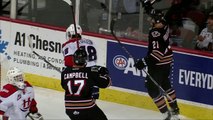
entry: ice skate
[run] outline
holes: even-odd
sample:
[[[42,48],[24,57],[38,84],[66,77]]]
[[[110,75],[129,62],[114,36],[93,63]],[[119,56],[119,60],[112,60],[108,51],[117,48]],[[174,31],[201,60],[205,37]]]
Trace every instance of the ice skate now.
[[[175,108],[177,109],[171,109],[170,114],[171,112],[171,120],[180,120],[179,113],[179,108]]]
[[[163,113],[163,120],[171,120],[171,114],[168,110],[167,112]]]

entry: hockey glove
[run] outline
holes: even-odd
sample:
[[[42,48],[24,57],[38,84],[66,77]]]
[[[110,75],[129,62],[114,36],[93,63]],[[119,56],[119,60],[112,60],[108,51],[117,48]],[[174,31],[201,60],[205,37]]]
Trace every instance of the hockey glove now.
[[[44,120],[42,115],[38,112],[36,113],[28,113],[27,116],[32,120]]]
[[[148,0],[146,0],[142,2],[142,8],[143,6],[146,14],[151,14],[152,9],[153,11],[152,3]]]
[[[145,67],[147,66],[145,59],[144,58],[142,59],[137,59],[135,65],[134,63],[134,67],[135,67],[140,70],[141,70]]]
[[[99,67],[98,72],[101,76],[109,75],[109,72],[107,68],[105,67]]]
[[[94,99],[98,99],[99,97],[99,88],[97,86],[93,86],[92,91],[92,96]]]

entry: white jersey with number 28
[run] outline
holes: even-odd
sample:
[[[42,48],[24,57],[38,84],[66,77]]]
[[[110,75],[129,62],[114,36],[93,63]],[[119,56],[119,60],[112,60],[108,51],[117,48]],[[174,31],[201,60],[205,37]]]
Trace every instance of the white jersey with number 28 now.
[[[87,66],[88,67],[96,65],[97,57],[97,52],[93,41],[89,39],[81,38],[83,39],[81,39],[78,41],[79,45],[80,48],[84,49],[87,53],[88,57]],[[78,47],[77,46],[77,41],[72,41],[64,43],[63,47],[62,48],[64,57],[68,56],[73,55],[75,51],[76,51]]]

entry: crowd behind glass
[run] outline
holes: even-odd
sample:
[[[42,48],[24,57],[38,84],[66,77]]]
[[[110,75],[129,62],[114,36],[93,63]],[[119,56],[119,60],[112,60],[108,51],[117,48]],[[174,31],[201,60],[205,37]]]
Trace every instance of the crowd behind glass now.
[[[148,33],[150,26],[149,22],[150,18],[145,14],[143,9],[141,6],[140,0],[79,0],[80,4],[77,8],[79,15],[79,20],[78,22],[81,26],[84,32],[89,32],[110,35],[110,25],[111,19],[117,19],[114,27],[116,32],[115,32],[118,37],[130,39],[130,40],[147,41]],[[207,24],[207,19],[210,12],[213,12],[213,0],[159,0],[152,6],[155,8],[161,10],[169,17],[169,21],[171,37],[171,45],[174,46],[181,47],[189,49],[195,49],[196,43],[201,32],[205,28]],[[44,24],[67,28],[73,21],[72,13],[70,7],[65,1],[70,1],[68,0],[17,0],[17,19],[22,19]],[[9,16],[10,6],[10,0],[0,0],[1,11],[0,12],[1,16]],[[73,0],[74,8],[76,0]],[[212,52],[212,49],[208,50]]]

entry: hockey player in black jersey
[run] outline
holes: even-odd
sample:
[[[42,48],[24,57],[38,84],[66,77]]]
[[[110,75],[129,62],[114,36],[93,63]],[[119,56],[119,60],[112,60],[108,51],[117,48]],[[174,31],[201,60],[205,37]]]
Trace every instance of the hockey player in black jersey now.
[[[84,50],[78,49],[74,54],[74,63],[73,67],[67,67],[62,71],[61,78],[61,85],[62,87],[65,91],[65,105],[66,113],[69,117],[72,120],[107,120],[107,118],[103,111],[96,105],[95,101],[96,100],[91,97],[92,95],[92,90],[94,85],[99,87],[100,88],[106,88],[110,86],[111,84],[111,79],[108,72],[107,68],[98,66],[89,67],[85,67],[86,65],[87,54]]]
[[[137,60],[134,66],[138,69],[141,70],[145,67],[147,66],[148,70],[148,72],[153,78],[164,90],[170,97],[170,99],[164,96],[164,95],[156,85],[151,81],[149,77],[146,77],[145,85],[148,91],[148,93],[153,100],[159,110],[163,115],[164,119],[167,120],[174,119],[179,120],[178,113],[179,115],[179,109],[177,103],[175,90],[171,87],[171,83],[169,77],[170,73],[171,65],[173,61],[173,54],[171,49],[169,45],[169,27],[166,20],[164,18],[164,14],[160,11],[153,9],[152,4],[147,0],[143,3],[143,5],[147,14],[152,18],[151,23],[152,23],[152,27],[149,32],[149,40],[147,56],[141,59]],[[169,107],[167,106],[165,98],[166,98],[169,104]],[[170,106],[171,110],[168,110]]]

